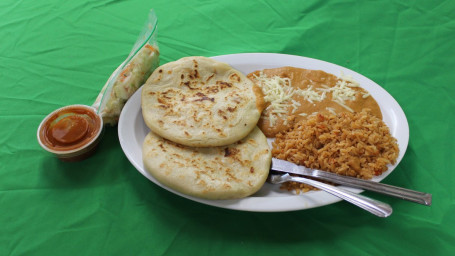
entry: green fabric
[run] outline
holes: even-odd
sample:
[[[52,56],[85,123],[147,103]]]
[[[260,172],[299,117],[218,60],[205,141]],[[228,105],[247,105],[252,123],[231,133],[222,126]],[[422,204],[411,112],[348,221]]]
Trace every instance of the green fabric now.
[[[143,0],[116,1],[2,0],[0,7],[0,255],[455,255],[455,182],[454,167],[455,89],[455,2],[451,1],[150,1]],[[389,184],[432,193],[434,203],[429,207],[369,192],[363,194],[390,203],[395,212],[387,219],[378,218],[345,202],[308,210],[278,213],[261,213],[227,210],[204,205],[182,198],[162,189],[145,178],[130,164],[120,147],[116,128],[108,128],[96,154],[89,159],[76,163],[63,163],[41,149],[36,139],[36,130],[41,120],[50,112],[62,106],[72,104],[92,104],[108,77],[129,53],[151,8],[155,9],[158,16],[158,37],[162,64],[186,56],[198,55],[207,56],[248,52],[270,52],[291,54],[315,58],[341,65],[367,76],[388,91],[402,107],[408,119],[410,131],[410,141],[405,157],[395,171],[383,181]]]

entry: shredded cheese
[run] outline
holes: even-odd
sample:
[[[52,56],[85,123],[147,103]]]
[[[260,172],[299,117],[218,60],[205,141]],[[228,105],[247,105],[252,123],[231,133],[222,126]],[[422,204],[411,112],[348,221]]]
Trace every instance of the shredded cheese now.
[[[255,78],[258,82],[258,84],[262,89],[265,95],[264,100],[270,103],[266,110],[270,111],[269,112],[268,120],[272,127],[275,123],[278,117],[282,118],[284,114],[288,113],[288,107],[291,106],[293,107],[293,112],[298,106],[298,102],[292,100],[292,96],[294,95],[294,90],[291,85],[291,80],[288,78],[282,78],[278,76],[274,76],[270,78],[265,76],[261,71],[258,77],[255,74]]]
[[[339,100],[335,100],[333,101],[346,109],[351,112],[354,112],[351,108],[344,104],[344,102],[342,102]]]
[[[326,111],[327,110],[334,115],[336,115],[335,109],[330,107],[326,107]]]
[[[341,73],[340,78],[345,81],[349,83],[349,86],[354,87],[360,87],[360,84],[356,81],[354,80],[352,76],[348,75],[347,74],[346,76],[342,70]]]
[[[352,87],[360,87],[360,84],[351,77],[353,76],[348,76],[341,72],[340,78],[334,87],[322,86],[325,88],[319,88],[318,90],[329,93],[332,93],[332,100],[344,108],[351,112],[355,112],[351,108],[346,105],[346,101],[355,101],[357,92]],[[369,97],[369,93],[363,93],[363,98]]]
[[[314,101],[318,101],[319,102],[325,99],[326,95],[326,92],[319,93],[314,90],[312,85],[307,88],[308,89],[302,90],[303,89],[296,90],[296,92],[295,93],[303,97],[305,97],[303,98],[311,103],[314,103]]]
[[[258,75],[254,75],[258,85],[261,87],[264,93],[264,100],[270,103],[266,109],[269,113],[267,117],[263,117],[269,121],[270,125],[274,126],[279,118],[283,119],[285,126],[288,122],[285,114],[290,113],[295,114],[295,113],[301,105],[298,101],[294,100],[292,96],[298,96],[303,97],[303,99],[315,105],[315,102],[320,102],[326,99],[328,93],[331,93],[332,99],[334,102],[351,112],[355,112],[351,108],[346,105],[346,101],[355,101],[357,91],[352,88],[359,87],[361,85],[350,76],[346,75],[342,72],[335,86],[331,87],[325,84],[321,84],[321,88],[314,89],[312,85],[309,86],[305,89],[293,88],[289,78],[283,78],[278,76],[268,77],[261,71]],[[336,114],[335,109],[327,107],[326,109],[333,114]],[[371,95],[367,92],[362,92],[362,97],[365,98]],[[306,116],[309,114],[303,113],[299,113],[300,116]],[[316,112],[311,114],[312,115],[316,114]]]

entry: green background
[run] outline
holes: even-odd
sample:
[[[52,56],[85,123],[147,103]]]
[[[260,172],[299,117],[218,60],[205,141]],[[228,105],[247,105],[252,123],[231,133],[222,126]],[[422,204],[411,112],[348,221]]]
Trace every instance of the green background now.
[[[455,246],[454,131],[455,125],[455,1],[157,1],[114,1],[1,0],[0,8],[0,255],[455,255]],[[182,198],[162,189],[145,178],[128,162],[119,145],[116,127],[107,129],[97,153],[89,159],[76,163],[63,163],[41,149],[36,139],[36,130],[41,120],[51,111],[68,104],[92,104],[108,77],[127,56],[151,8],[155,8],[159,21],[158,39],[162,64],[186,56],[199,55],[206,56],[250,52],[267,52],[293,54],[328,61],[351,69],[373,80],[389,92],[403,108],[409,122],[410,138],[408,149],[400,165],[383,181],[389,184],[432,193],[434,203],[429,207],[369,192],[363,194],[390,203],[395,211],[389,218],[381,219],[343,202],[308,210],[277,213],[264,213],[233,211],[204,205]]]

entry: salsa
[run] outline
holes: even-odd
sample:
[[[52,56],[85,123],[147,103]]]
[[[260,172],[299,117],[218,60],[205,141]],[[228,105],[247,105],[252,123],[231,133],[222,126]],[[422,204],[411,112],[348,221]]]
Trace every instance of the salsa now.
[[[101,121],[94,111],[87,107],[77,106],[69,106],[71,107],[64,108],[56,112],[45,121],[40,130],[39,136],[42,143],[51,150],[58,151],[67,151],[81,148],[90,143],[98,134],[101,128]]]

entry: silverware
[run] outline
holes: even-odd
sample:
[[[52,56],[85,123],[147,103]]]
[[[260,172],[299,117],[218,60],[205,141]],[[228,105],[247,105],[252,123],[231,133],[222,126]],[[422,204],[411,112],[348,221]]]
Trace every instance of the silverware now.
[[[313,186],[320,189],[349,202],[377,216],[382,217],[389,217],[392,213],[392,209],[390,205],[346,190],[327,184],[306,178],[290,176],[288,173],[282,174],[275,174],[271,173],[268,177],[267,181],[274,184],[278,184],[291,181],[303,183]]]
[[[352,177],[339,175],[337,174],[324,171],[307,168],[281,159],[272,158],[272,165],[271,170],[280,172],[297,174],[309,177],[313,177],[322,180],[331,182],[342,185],[345,185],[349,187],[363,189],[376,192],[387,195],[392,196],[413,202],[425,205],[431,205],[432,198],[432,194],[412,190],[376,182],[368,180],[364,180]]]

